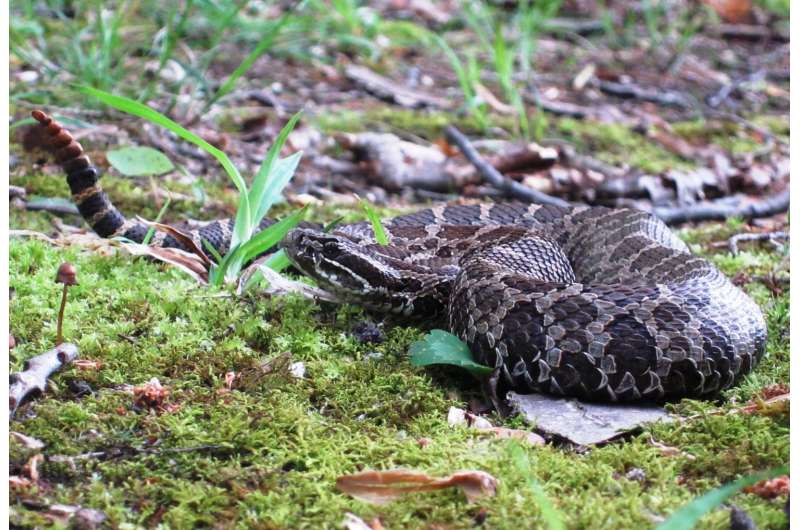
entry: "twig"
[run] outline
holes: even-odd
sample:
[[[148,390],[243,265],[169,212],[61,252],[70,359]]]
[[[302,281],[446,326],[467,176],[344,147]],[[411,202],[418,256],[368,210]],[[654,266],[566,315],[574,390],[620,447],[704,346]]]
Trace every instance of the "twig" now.
[[[775,28],[771,28],[765,25],[729,24],[719,24],[714,27],[715,33],[723,37],[732,38],[738,38],[752,40],[773,40],[783,42],[789,42],[789,37],[788,33]]]
[[[730,82],[724,85],[713,94],[709,95],[706,100],[707,103],[710,107],[715,108],[719,107],[733,92],[740,89],[743,85],[762,81],[766,76],[766,71],[762,69]]]
[[[407,88],[388,78],[382,76],[367,68],[355,65],[348,65],[345,69],[345,76],[368,92],[381,99],[387,100],[404,107],[415,108],[428,107],[448,109],[452,106],[450,101],[433,95]]]
[[[535,105],[542,110],[557,116],[565,116],[577,119],[584,119],[589,113],[589,109],[575,104],[564,102],[542,99],[535,87],[530,90],[522,93],[523,99]]]
[[[27,193],[24,187],[9,185],[9,199],[20,198],[25,199]]]
[[[102,451],[95,451],[74,455],[54,455],[47,457],[48,462],[74,464],[75,461],[86,460],[109,460],[141,455],[151,455],[174,454],[194,452],[212,451],[227,448],[220,444],[205,444],[196,446],[172,448],[137,448],[128,446],[120,447],[114,447],[110,449]]]
[[[464,135],[452,125],[448,125],[445,129],[445,134],[448,140],[456,145],[468,160],[472,163],[487,182],[514,198],[527,202],[567,207],[569,203],[559,198],[548,195],[523,185],[506,177],[485,161]]]
[[[21,403],[28,398],[41,394],[45,391],[48,377],[75,359],[78,353],[77,345],[70,343],[64,343],[51,350],[26,361],[22,372],[10,374],[9,403],[12,418]]]
[[[592,83],[599,88],[604,93],[625,99],[633,99],[650,102],[665,106],[671,106],[683,108],[688,108],[692,106],[684,95],[673,91],[659,91],[645,88],[632,84],[623,83],[601,80],[596,80]]]
[[[664,207],[654,208],[653,213],[667,224],[677,224],[681,223],[714,220],[724,220],[731,217],[739,217],[747,219],[771,216],[788,211],[789,205],[789,191],[788,189],[776,195],[763,200],[746,204],[733,204],[722,202],[707,202],[678,207]]]
[[[775,240],[780,239],[788,240],[790,235],[786,232],[778,231],[777,232],[761,233],[744,233],[735,235],[729,238],[727,243],[731,254],[736,255],[738,254],[738,243],[744,241],[760,241],[767,240],[779,249],[779,246]]]

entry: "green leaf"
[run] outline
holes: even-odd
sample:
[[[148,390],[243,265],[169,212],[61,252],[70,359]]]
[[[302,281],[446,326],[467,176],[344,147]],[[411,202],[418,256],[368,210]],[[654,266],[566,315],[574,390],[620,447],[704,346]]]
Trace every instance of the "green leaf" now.
[[[384,246],[389,244],[389,239],[382,224],[379,216],[368,202],[362,199],[361,202],[361,206],[364,211],[366,216],[371,223],[376,240],[379,244]]]
[[[415,366],[424,366],[438,364],[445,364],[458,366],[466,369],[479,378],[492,373],[492,368],[475,362],[467,345],[456,336],[444,330],[434,329],[421,340],[413,343],[409,350],[411,357],[411,364]]]
[[[259,224],[269,210],[281,197],[282,192],[294,175],[297,167],[304,152],[299,151],[286,158],[280,159],[275,163],[270,174],[269,182],[259,202],[250,202],[255,205],[256,215],[253,221]]]
[[[693,528],[700,518],[721,504],[728,498],[743,488],[764,480],[788,474],[788,466],[777,468],[744,477],[734,482],[724,485],[697,498],[685,505],[657,527],[656,530],[685,530]]]
[[[82,93],[96,98],[105,103],[119,110],[139,117],[166,128],[185,140],[196,145],[217,159],[233,181],[240,194],[239,202],[231,245],[232,248],[249,237],[250,205],[246,185],[239,172],[225,153],[157,111],[143,104],[125,97],[114,95],[104,91],[87,86],[78,85],[77,90]]]
[[[202,239],[202,245],[214,259],[217,264],[221,263],[223,260],[223,258],[214,246],[206,239]]]
[[[302,153],[297,153],[285,159],[280,160],[275,164],[281,150],[289,135],[296,125],[302,113],[302,109],[294,115],[282,129],[268,152],[253,181],[249,194],[249,201],[252,206],[251,221],[252,226],[257,226],[268,210],[276,201],[282,191],[293,175]],[[280,166],[281,172],[277,172]]]
[[[117,171],[126,176],[145,176],[160,175],[168,172],[174,169],[173,163],[159,150],[145,146],[136,146],[132,147],[126,147],[106,152],[106,156],[109,162]]]
[[[282,240],[284,236],[302,220],[309,206],[306,206],[301,209],[294,212],[292,214],[255,235],[238,249],[242,256],[244,262],[248,261],[265,252]]]
[[[528,454],[523,446],[516,442],[509,449],[511,459],[521,476],[524,477],[536,500],[536,503],[546,524],[546,528],[550,530],[564,530],[565,527],[563,514],[554,507],[539,482],[532,478],[532,474]]]
[[[269,267],[277,272],[280,272],[285,269],[292,265],[287,255],[283,249],[282,249],[277,252],[268,258],[265,264]]]
[[[171,198],[172,197],[168,196],[164,204],[158,213],[155,222],[160,223],[165,213],[171,202]],[[150,226],[142,242],[143,245],[148,245],[150,241],[155,233],[155,227]]]

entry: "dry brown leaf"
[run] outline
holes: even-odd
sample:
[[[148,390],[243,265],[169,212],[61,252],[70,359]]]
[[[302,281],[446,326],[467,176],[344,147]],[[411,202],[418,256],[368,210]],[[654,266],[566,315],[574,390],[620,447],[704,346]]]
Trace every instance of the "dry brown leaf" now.
[[[777,395],[765,400],[760,398],[756,398],[749,404],[736,410],[746,414],[757,414],[769,416],[788,412],[790,404],[790,393]]]
[[[375,518],[368,524],[361,518],[349,512],[345,514],[345,519],[342,524],[345,530],[383,530],[383,525],[377,517]]]
[[[542,445],[546,444],[544,438],[535,433],[519,429],[513,429],[501,427],[494,427],[485,431],[493,433],[498,438],[510,438],[519,440],[527,443],[533,446]]]
[[[470,503],[485,496],[495,496],[498,480],[486,472],[473,470],[456,472],[445,478],[434,478],[422,472],[410,470],[397,469],[385,471],[369,471],[338,477],[336,485],[339,490],[362,501],[379,505],[388,503],[406,494],[455,487],[461,488]]]
[[[720,17],[723,21],[733,24],[743,23],[749,20],[752,9],[752,4],[751,0],[703,0],[703,3],[710,6]]]
[[[44,456],[41,454],[36,454],[29,459],[23,468],[23,473],[34,483],[38,482],[40,477],[39,476],[38,467],[39,463],[44,462]]]
[[[152,378],[150,381],[133,389],[134,405],[141,408],[153,409],[160,411],[170,411],[173,409],[165,405],[165,401],[169,395],[169,390],[161,385],[157,378]]]
[[[759,393],[762,399],[767,400],[783,395],[788,395],[790,392],[790,387],[786,384],[780,383],[767,386],[761,389]]]
[[[8,434],[26,448],[29,449],[39,450],[45,447],[45,443],[35,438],[25,435],[21,433],[12,431]]]
[[[654,447],[657,448],[662,456],[682,456],[689,460],[694,460],[697,458],[691,454],[681,450],[675,447],[667,445],[657,441],[650,435],[649,444]]]
[[[476,94],[479,97],[485,102],[494,110],[501,114],[512,115],[516,114],[516,109],[512,106],[502,102],[486,87],[479,83],[475,83],[474,86]]]
[[[96,370],[100,369],[103,365],[102,361],[93,360],[89,359],[78,359],[73,361],[73,365],[82,370]]]
[[[139,256],[148,256],[170,264],[175,266],[186,272],[196,279],[200,284],[208,284],[208,271],[203,260],[196,255],[179,249],[173,248],[157,247],[145,245],[125,243],[121,246],[132,255]]]
[[[494,427],[489,421],[484,418],[455,407],[451,407],[448,413],[448,424],[451,426],[465,426],[479,431],[492,434],[498,438],[512,438],[523,441],[535,446],[545,444],[545,440],[537,434],[530,431],[500,427]]]
[[[772,499],[777,497],[790,494],[790,482],[788,474],[772,479],[764,480],[743,489],[744,492],[755,494],[765,499]]]
[[[187,233],[173,226],[155,222],[151,222],[141,218],[137,217],[140,222],[150,227],[154,228],[170,235],[173,237],[186,247],[190,249],[190,253],[195,255],[203,262],[206,267],[210,267],[211,261],[206,254],[197,244],[193,238]]]

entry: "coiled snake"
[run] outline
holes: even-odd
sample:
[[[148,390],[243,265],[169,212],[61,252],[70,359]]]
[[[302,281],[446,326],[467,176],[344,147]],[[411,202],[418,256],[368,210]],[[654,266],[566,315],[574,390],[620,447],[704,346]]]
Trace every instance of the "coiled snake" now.
[[[759,307],[710,263],[691,254],[685,244],[660,221],[646,213],[634,210],[581,207],[570,208],[512,203],[440,206],[390,220],[384,224],[391,241],[387,246],[378,245],[367,222],[343,226],[328,234],[313,225],[291,231],[282,245],[295,267],[341,299],[375,310],[447,327],[468,344],[477,361],[494,368],[499,388],[527,392],[545,392],[599,400],[621,401],[710,395],[733,384],[738,377],[749,372],[764,353],[767,327]],[[141,242],[148,228],[137,221],[124,219],[97,183],[97,174],[79,144],[61,126],[39,111],[34,112],[49,149],[66,171],[73,198],[86,221],[103,237],[119,235]],[[192,237],[209,241],[220,253],[227,251],[233,220],[215,221],[191,232]],[[181,242],[160,233],[154,244],[181,247]]]

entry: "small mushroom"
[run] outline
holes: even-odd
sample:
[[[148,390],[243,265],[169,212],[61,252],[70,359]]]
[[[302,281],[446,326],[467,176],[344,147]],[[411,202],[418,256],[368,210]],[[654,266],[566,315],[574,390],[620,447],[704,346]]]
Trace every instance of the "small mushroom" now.
[[[76,278],[77,272],[76,268],[69,262],[65,262],[60,265],[57,273],[55,282],[63,284],[61,303],[58,316],[56,346],[60,345],[63,341],[62,334],[62,328],[64,311],[66,303],[68,286],[77,285],[78,283]]]

